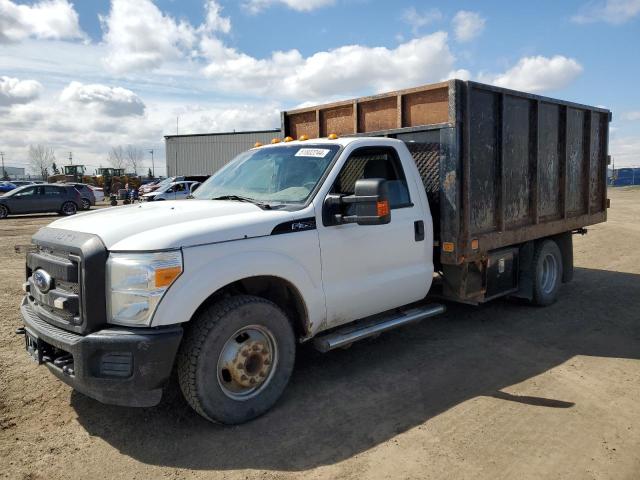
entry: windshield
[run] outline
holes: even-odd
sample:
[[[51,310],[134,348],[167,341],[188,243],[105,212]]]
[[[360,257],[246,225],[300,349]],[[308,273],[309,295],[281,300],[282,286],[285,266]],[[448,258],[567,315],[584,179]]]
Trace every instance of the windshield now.
[[[238,196],[264,203],[305,203],[339,149],[340,145],[285,145],[254,149],[239,155],[227,165],[202,184],[193,194],[195,199],[214,199],[220,197]]]
[[[154,185],[160,189],[164,188],[170,185],[174,182],[175,177],[170,177],[156,183],[152,184],[149,185]]]

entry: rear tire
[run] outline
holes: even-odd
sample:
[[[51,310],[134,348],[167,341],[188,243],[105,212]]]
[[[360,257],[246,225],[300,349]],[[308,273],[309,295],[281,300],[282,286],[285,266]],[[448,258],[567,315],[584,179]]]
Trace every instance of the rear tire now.
[[[6,206],[2,205],[0,205],[0,219],[4,219],[8,217],[9,213],[9,212]]]
[[[559,290],[562,280],[563,273],[562,254],[556,242],[552,240],[544,240],[536,245],[533,261],[534,271],[534,282],[533,303],[537,305],[544,306],[554,303],[557,299]]]
[[[207,419],[226,424],[239,424],[260,416],[275,404],[283,392],[288,382],[294,366],[296,342],[292,326],[285,314],[277,305],[263,298],[249,295],[240,295],[224,299],[207,308],[191,321],[193,325],[187,329],[177,358],[177,368],[180,387],[186,400],[194,410]]]
[[[70,216],[76,214],[77,212],[78,207],[77,206],[74,202],[68,201],[63,204],[61,208],[60,214],[64,216]]]
[[[85,210],[90,210],[91,206],[91,204],[89,200],[87,199],[82,199],[82,209]]]

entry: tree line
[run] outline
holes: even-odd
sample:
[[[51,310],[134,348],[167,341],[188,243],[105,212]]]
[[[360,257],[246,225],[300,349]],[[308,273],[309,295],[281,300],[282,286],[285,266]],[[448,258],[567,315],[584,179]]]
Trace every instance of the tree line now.
[[[136,175],[142,166],[144,155],[143,150],[133,145],[123,145],[111,147],[106,159],[108,164],[115,169],[128,169]],[[56,175],[62,172],[56,164],[56,157],[53,148],[40,144],[29,146],[29,164],[32,171],[39,174],[45,179],[49,176],[49,171]]]

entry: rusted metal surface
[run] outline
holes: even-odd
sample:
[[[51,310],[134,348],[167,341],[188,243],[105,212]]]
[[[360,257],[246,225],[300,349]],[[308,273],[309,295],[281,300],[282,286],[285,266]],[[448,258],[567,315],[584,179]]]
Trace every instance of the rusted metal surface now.
[[[344,135],[378,135],[398,138],[408,142],[428,193],[434,221],[435,240],[440,246],[445,242],[455,245],[452,252],[439,251],[439,264],[458,265],[485,258],[490,250],[565,232],[606,220],[606,174],[609,123],[612,115],[608,110],[472,82],[454,81],[282,113],[284,134],[328,135],[330,127]],[[438,193],[433,188],[433,171],[438,171]]]
[[[450,122],[449,103],[449,88],[452,82],[444,82],[437,84],[429,85],[366,97],[288,111],[283,113],[283,134],[296,138],[306,134],[309,138],[323,137],[333,133],[344,135],[374,132],[386,130],[437,124]]]

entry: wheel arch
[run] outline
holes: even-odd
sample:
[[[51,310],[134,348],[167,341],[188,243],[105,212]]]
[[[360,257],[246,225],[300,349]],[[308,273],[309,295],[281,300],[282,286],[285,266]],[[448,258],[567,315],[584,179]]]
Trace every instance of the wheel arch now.
[[[281,277],[273,275],[256,275],[231,282],[215,291],[201,303],[185,326],[190,325],[192,320],[196,317],[205,309],[222,298],[241,294],[252,295],[267,299],[275,304],[284,311],[292,324],[297,339],[304,338],[310,333],[310,328],[308,310],[301,293],[293,283]]]

